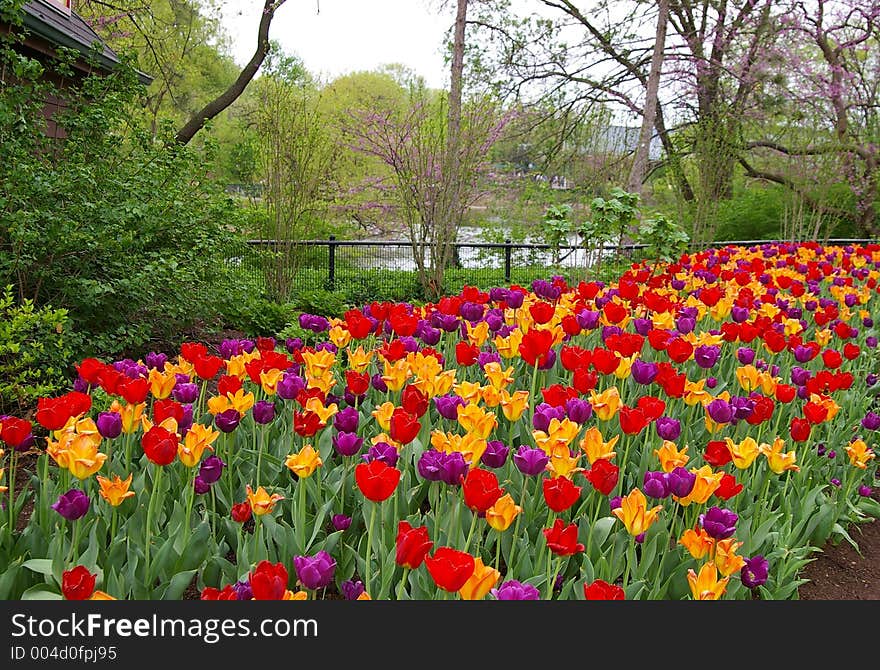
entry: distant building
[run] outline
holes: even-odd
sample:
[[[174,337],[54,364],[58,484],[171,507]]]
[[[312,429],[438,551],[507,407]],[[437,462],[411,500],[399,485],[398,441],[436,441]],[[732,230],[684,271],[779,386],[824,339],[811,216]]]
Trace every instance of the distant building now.
[[[595,153],[624,154],[634,152],[637,146],[640,133],[640,127],[629,127],[617,125],[610,125],[598,132],[594,145],[588,150]],[[660,137],[655,133],[652,138],[649,147],[649,160],[659,160],[662,156],[663,151]]]
[[[72,0],[30,0],[23,5],[20,26],[0,18],[0,34],[15,34],[19,36],[12,46],[21,53],[41,61],[46,67],[46,78],[61,88],[76,87],[88,74],[108,74],[121,64],[119,57],[72,8]],[[53,137],[65,137],[64,130],[55,124],[54,114],[65,105],[63,97],[50,95],[45,100],[44,113],[48,121],[47,133]],[[74,77],[60,75],[53,64],[60,46],[78,51],[82,55],[73,63]],[[0,72],[0,82],[12,83],[11,74]],[[152,82],[152,77],[139,72],[140,81],[146,85]]]

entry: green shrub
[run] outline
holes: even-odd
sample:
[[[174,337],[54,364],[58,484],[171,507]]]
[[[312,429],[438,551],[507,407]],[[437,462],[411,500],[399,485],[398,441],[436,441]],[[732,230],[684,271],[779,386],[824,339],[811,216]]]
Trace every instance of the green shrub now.
[[[23,414],[32,408],[38,397],[49,394],[67,385],[69,381],[70,351],[67,341],[68,318],[65,310],[48,307],[36,308],[31,300],[27,300],[17,303],[13,297],[13,287],[9,284],[0,295],[0,414]]]

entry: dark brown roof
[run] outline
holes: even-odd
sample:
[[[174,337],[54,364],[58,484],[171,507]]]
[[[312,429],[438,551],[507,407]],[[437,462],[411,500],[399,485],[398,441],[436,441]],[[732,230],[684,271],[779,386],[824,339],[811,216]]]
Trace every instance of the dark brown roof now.
[[[93,48],[97,44],[95,52],[98,64],[108,71],[120,64],[119,57],[78,14],[72,11],[68,14],[62,10],[54,8],[51,3],[40,0],[30,0],[24,4],[23,26],[28,30],[54,44],[76,49],[85,54],[93,54]],[[144,84],[149,84],[153,79],[147,75],[139,72],[139,77]]]

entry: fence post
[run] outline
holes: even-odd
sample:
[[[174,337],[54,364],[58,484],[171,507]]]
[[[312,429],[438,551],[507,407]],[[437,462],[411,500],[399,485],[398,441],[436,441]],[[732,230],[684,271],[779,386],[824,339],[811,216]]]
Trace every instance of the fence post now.
[[[511,239],[505,239],[504,256],[504,281],[507,285],[511,283],[511,271],[512,249],[512,243]]]
[[[328,290],[332,291],[335,290],[335,270],[336,248],[337,245],[335,235],[330,235],[328,242]]]

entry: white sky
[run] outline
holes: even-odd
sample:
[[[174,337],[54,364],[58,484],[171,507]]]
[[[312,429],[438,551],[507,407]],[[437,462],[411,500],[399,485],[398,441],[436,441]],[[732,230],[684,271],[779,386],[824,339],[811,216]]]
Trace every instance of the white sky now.
[[[372,70],[384,64],[401,63],[425,78],[428,87],[445,87],[448,78],[443,49],[445,33],[454,20],[453,7],[440,13],[438,0],[288,0],[276,13],[270,28],[270,38],[281,43],[286,52],[298,55],[312,74],[328,79],[358,70]],[[232,54],[238,64],[245,64],[253,53],[263,0],[226,0],[224,8],[224,24],[232,40]]]

